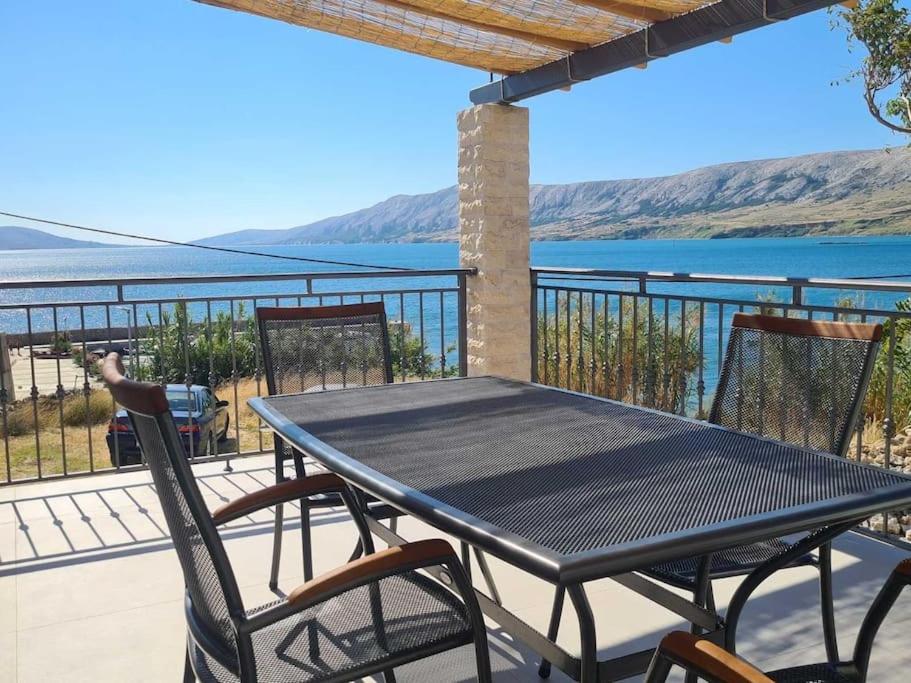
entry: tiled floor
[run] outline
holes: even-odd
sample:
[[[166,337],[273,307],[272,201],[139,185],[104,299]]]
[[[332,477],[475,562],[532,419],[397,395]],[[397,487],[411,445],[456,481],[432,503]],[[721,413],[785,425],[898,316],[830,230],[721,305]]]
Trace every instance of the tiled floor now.
[[[60,681],[178,681],[182,671],[184,632],[179,568],[147,473],[135,472],[0,488],[0,682],[45,683]],[[779,573],[760,590],[748,607],[740,631],[741,652],[766,668],[816,660],[822,657],[815,570],[803,568]],[[838,541],[835,558],[838,618],[844,653],[848,653],[863,614],[890,569],[904,556],[900,550],[851,533]],[[654,645],[663,633],[683,625],[677,618],[607,579],[590,585],[588,591],[597,621],[601,655],[619,654]],[[271,546],[271,516],[267,510],[229,525],[223,534],[247,605],[274,600],[266,585]],[[911,626],[911,592],[900,600],[877,640],[870,681],[905,681],[911,665],[907,634]],[[534,627],[544,631],[549,614],[552,588],[491,558],[492,568],[506,605]],[[204,494],[211,507],[268,483],[272,477],[267,457],[234,461],[235,471],[225,475],[220,464],[200,465],[196,471]],[[353,527],[342,512],[329,510],[314,516],[314,543],[318,573],[347,560],[354,538]],[[535,657],[490,623],[490,637],[496,681],[537,681]],[[472,681],[470,652],[460,652],[397,671],[400,681]],[[297,533],[288,533],[279,586],[287,590],[302,582]],[[566,606],[559,642],[572,651],[579,645],[571,606]],[[401,533],[412,540],[433,535],[433,530],[409,519],[400,521]],[[718,602],[725,604],[737,582],[732,580],[717,583]],[[555,672],[552,681],[569,680]]]

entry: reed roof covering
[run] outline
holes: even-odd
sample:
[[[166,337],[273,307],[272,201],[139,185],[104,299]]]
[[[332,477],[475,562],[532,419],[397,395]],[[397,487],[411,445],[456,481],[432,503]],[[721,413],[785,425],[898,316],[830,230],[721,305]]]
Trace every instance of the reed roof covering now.
[[[705,0],[197,0],[202,3],[246,12],[505,75],[523,72],[560,59],[580,50],[612,41],[654,24],[711,4]]]

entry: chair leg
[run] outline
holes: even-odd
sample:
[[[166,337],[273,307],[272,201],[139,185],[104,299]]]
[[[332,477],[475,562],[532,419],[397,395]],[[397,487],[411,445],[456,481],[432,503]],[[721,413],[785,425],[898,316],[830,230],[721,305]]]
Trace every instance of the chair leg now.
[[[310,511],[306,500],[300,500],[302,549],[303,574],[305,582],[313,579],[313,568],[311,534],[310,521]],[[303,453],[295,449],[292,454],[296,477],[303,478],[307,477]]]
[[[395,672],[391,669],[383,672],[384,683],[396,683],[396,679],[394,673]]]
[[[670,661],[656,653],[645,676],[644,683],[665,683],[670,673],[672,666]]]
[[[698,679],[697,674],[687,671],[685,675],[685,683],[697,683]],[[700,607],[705,607],[705,600],[700,600],[698,594],[694,593],[693,603]],[[691,624],[691,633],[695,635],[699,635],[702,633],[702,629],[695,624]]]
[[[714,598],[710,578],[710,571],[712,563],[712,556],[708,555],[701,558],[697,572],[693,600],[694,604],[705,609],[710,599],[714,604]],[[685,683],[696,683],[698,679],[697,675],[687,671],[685,678]],[[695,624],[691,624],[691,633],[695,635],[702,635],[703,629]]]
[[[269,588],[273,591],[277,589],[277,584],[281,553],[284,515],[284,507],[281,503],[275,506],[275,517],[273,541],[273,549],[272,560],[269,583]]]
[[[548,640],[555,642],[557,637],[561,619],[565,594],[565,589],[561,586],[556,586],[551,616],[549,623],[547,635]],[[549,678],[552,666],[550,661],[543,658],[539,665],[538,674],[540,678]]]
[[[300,500],[300,507],[302,547],[303,565],[303,572],[304,580],[309,582],[313,577],[313,564],[311,534],[310,521],[310,510],[306,500]]]
[[[185,653],[185,661],[183,677],[183,683],[195,683],[196,679],[191,663],[190,647],[188,643]]]
[[[834,664],[839,662],[839,658],[834,608],[834,598],[831,555],[831,543],[825,543],[819,549],[820,593],[823,631],[826,653],[828,662]]]
[[[277,586],[282,544],[284,513],[284,506],[280,504],[275,506],[275,515],[272,562],[270,571],[269,586],[270,590],[275,591]],[[274,440],[274,456],[275,480],[277,484],[286,480],[284,473],[284,444],[276,434]]]
[[[485,631],[475,634],[475,652],[478,683],[492,683],[492,675],[490,661],[490,654],[489,647]]]

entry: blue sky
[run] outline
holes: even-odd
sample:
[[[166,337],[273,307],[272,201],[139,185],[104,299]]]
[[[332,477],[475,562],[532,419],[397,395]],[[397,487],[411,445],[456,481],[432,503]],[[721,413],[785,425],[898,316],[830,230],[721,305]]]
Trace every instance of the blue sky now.
[[[288,227],[368,206],[394,194],[430,192],[456,182],[456,112],[468,105],[467,91],[487,80],[486,73],[184,0],[93,0],[89,2],[6,0],[0,6],[0,209],[184,240],[235,229]],[[713,44],[651,64],[647,70],[630,70],[531,100],[531,181],[549,183],[670,174],[713,163],[835,150],[883,147],[904,142],[873,122],[865,110],[857,83],[833,86],[859,59],[848,53],[842,31],[831,31],[825,11],[735,37],[733,45]]]

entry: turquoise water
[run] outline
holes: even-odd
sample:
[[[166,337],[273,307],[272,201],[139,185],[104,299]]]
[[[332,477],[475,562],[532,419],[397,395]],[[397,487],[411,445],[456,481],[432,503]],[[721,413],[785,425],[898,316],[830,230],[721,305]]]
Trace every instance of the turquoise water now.
[[[607,269],[843,278],[892,275],[911,277],[911,237],[862,238],[537,242],[532,245],[532,264],[542,266],[586,267]],[[190,275],[226,275],[246,273],[276,273],[339,270],[332,266],[217,253],[178,247],[135,247],[69,250],[0,252],[0,281],[115,278]],[[457,267],[458,247],[454,244],[372,244],[368,245],[325,245],[256,249],[280,254],[427,269]],[[128,287],[123,294],[130,299],[218,295],[261,296],[299,291],[298,282],[275,282],[186,286]],[[35,290],[13,290],[0,288],[0,304],[58,301],[80,303],[113,299],[116,291],[109,286]],[[753,302],[760,295],[787,299],[789,292],[783,289],[721,285],[655,284],[650,286],[651,291],[736,298]],[[317,281],[314,286],[318,292],[339,291],[344,288],[389,289],[453,286],[454,280],[410,278],[402,280]],[[424,303],[428,331],[437,331],[442,322],[447,341],[455,331],[455,296],[445,295],[443,320],[438,320],[437,307]],[[24,332],[28,324],[22,309],[0,310],[0,329],[10,332]],[[58,309],[58,327],[79,327],[79,312],[74,308]],[[86,327],[103,326],[107,321],[103,307],[85,307]],[[53,327],[53,316],[49,310],[34,310],[32,322],[34,331]],[[828,304],[840,297],[838,292],[815,290],[806,293],[808,303]],[[891,306],[896,296],[867,294],[862,303],[872,306]],[[409,297],[403,310],[408,321],[421,313]],[[386,300],[391,316],[401,315],[395,296]],[[123,325],[126,313],[113,312],[112,325]],[[142,321],[150,311],[141,308],[136,312]]]
[[[854,277],[874,275],[911,274],[911,237],[878,237],[872,238],[688,240],[595,241],[581,242],[537,242],[532,244],[532,264],[545,265],[621,269],[824,277]],[[237,256],[177,247],[137,247],[129,248],[0,252],[0,280],[26,280],[253,273],[332,270],[332,267],[247,256]],[[276,248],[258,247],[257,250],[290,255],[421,268],[457,267],[458,249],[456,244],[370,244],[366,245],[307,245]]]

